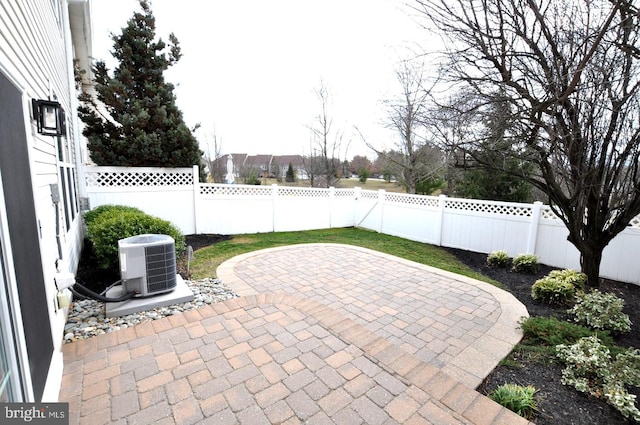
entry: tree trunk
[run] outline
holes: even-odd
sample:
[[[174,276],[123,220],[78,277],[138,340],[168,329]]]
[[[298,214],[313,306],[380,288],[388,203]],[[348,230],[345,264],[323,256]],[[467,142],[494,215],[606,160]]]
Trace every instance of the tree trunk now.
[[[580,260],[582,272],[586,274],[587,278],[587,286],[593,288],[599,287],[600,281],[599,277],[601,260],[604,247],[597,247],[589,246],[583,242],[583,246],[580,249]]]

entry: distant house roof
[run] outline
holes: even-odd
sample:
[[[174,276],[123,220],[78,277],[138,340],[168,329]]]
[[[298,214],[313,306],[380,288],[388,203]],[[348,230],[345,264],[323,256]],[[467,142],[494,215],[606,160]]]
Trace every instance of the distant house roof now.
[[[235,173],[239,173],[243,167],[254,168],[270,172],[272,165],[277,165],[283,174],[288,167],[290,163],[298,173],[303,173],[304,165],[304,159],[302,155],[280,155],[276,156],[267,154],[251,155],[244,153],[231,153]],[[212,167],[220,172],[226,172],[227,160],[229,154],[225,154],[213,161]]]
[[[264,154],[258,155],[246,155],[243,165],[248,166],[257,166],[263,168],[267,168],[270,166],[272,155]],[[235,160],[235,155],[234,158]]]
[[[244,154],[240,153],[231,153],[234,164],[243,164],[248,156],[245,152]],[[225,162],[226,162],[228,155],[224,155],[220,158],[224,158]]]
[[[273,161],[277,164],[282,167],[286,167],[290,164],[294,167],[300,167],[304,165],[303,158],[301,155],[283,155],[279,156],[274,156]]]

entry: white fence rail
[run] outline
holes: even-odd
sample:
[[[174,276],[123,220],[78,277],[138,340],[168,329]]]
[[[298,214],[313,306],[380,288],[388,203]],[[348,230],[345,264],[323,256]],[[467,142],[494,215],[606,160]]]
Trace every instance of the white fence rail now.
[[[123,204],[137,207],[148,213],[170,221],[187,234],[235,234],[304,230],[356,226],[425,243],[486,253],[501,249],[505,250],[512,256],[522,253],[535,253],[541,263],[560,268],[579,268],[579,253],[567,240],[568,230],[549,208],[540,203],[526,204],[414,195],[356,189],[327,189],[274,186],[207,184],[198,183],[198,167],[175,169],[104,167],[86,167],[85,184],[91,208],[105,204]],[[601,270],[602,277],[640,284],[640,261],[633,261],[633,256],[640,246],[640,218],[636,218],[627,229],[615,238],[605,250]]]

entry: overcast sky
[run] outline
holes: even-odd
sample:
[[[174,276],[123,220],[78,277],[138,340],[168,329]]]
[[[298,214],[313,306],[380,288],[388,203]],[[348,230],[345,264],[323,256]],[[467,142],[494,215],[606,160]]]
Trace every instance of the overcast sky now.
[[[189,127],[199,122],[203,128],[196,133],[202,146],[215,132],[222,145],[222,153],[304,154],[309,152],[311,140],[309,127],[321,110],[314,92],[323,80],[332,97],[329,109],[334,128],[344,131],[344,145],[351,139],[347,159],[357,154],[374,158],[375,154],[362,143],[354,130],[356,126],[378,147],[391,147],[394,134],[384,128],[385,113],[382,101],[399,93],[395,73],[399,62],[428,45],[428,34],[420,28],[403,0],[214,0],[154,0],[151,4],[156,20],[156,34],[166,41],[172,31],[180,41],[184,57],[166,73],[167,80],[175,84],[177,100]],[[139,6],[138,0],[93,0],[93,57],[105,61],[112,67],[110,32],[118,33]]]

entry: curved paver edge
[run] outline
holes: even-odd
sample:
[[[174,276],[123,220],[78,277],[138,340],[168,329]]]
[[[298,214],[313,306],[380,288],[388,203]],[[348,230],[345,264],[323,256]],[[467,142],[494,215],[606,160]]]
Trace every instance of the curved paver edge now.
[[[444,368],[446,372],[461,381],[477,387],[482,381],[497,365],[504,358],[508,355],[523,336],[518,324],[521,319],[529,316],[525,306],[509,293],[488,283],[378,251],[354,245],[326,243],[309,243],[288,245],[254,251],[236,256],[220,264],[216,272],[218,278],[240,296],[257,295],[254,289],[235,274],[234,269],[238,263],[255,256],[260,256],[273,252],[294,249],[300,246],[340,246],[388,259],[447,278],[469,284],[491,295],[500,305],[501,313],[497,320],[482,337],[477,339],[460,353]]]

